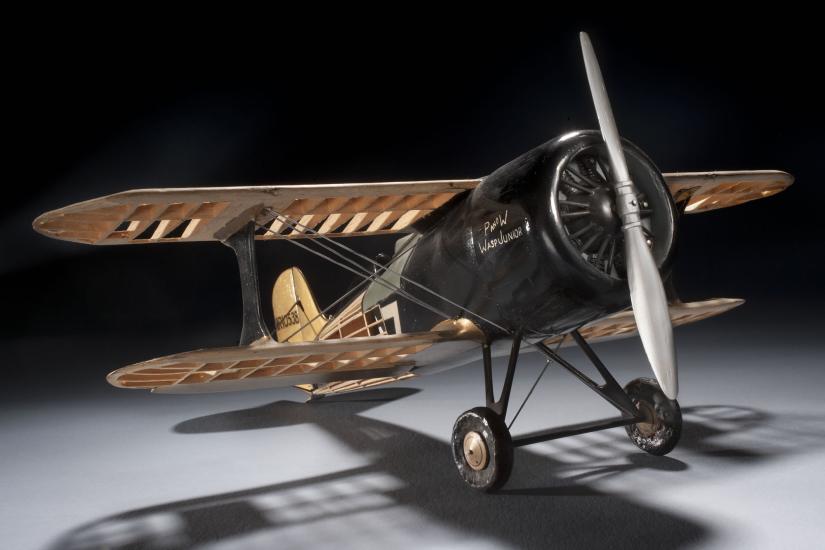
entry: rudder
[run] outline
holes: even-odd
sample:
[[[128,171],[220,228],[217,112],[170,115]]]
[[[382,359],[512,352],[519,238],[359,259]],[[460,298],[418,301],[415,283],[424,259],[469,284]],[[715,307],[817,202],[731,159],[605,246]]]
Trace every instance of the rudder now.
[[[326,317],[321,313],[302,272],[298,267],[292,267],[282,272],[277,278],[273,288],[272,299],[277,341],[282,342],[299,342],[316,340],[327,321]]]

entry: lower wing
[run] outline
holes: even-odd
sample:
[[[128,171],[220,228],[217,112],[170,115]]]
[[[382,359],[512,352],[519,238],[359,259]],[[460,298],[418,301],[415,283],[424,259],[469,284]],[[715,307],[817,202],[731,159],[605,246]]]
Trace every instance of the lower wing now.
[[[669,305],[669,311],[673,327],[689,324],[721,314],[743,304],[745,300],[732,298],[716,298],[707,300],[694,302],[674,302]],[[637,328],[632,310],[628,309],[602,318],[592,322],[579,329],[582,336],[590,343],[628,337],[637,334]],[[548,345],[559,343],[564,337],[560,335],[546,339],[544,343]],[[569,339],[564,344],[570,344]]]
[[[431,332],[361,337],[292,343],[279,343],[270,339],[246,346],[206,349],[171,355],[124,367],[109,374],[106,379],[116,387],[146,389],[161,393],[202,393],[253,389],[282,386],[313,384],[403,376],[416,367],[439,362],[479,346],[484,336],[471,322],[460,319],[441,323]]]
[[[197,350],[158,358],[121,368],[108,375],[107,380],[115,387],[150,390],[160,393],[206,393],[288,386],[296,386],[312,394],[321,395],[357,390],[411,378],[416,368],[452,362],[454,367],[478,359],[474,354],[466,355],[483,341],[483,334],[469,321],[460,319],[455,321],[446,321],[430,332],[335,339],[294,343],[278,343],[270,340],[245,346]],[[590,343],[632,336],[637,331],[632,311],[627,310],[601,318],[582,327],[579,331]],[[742,299],[719,298],[698,302],[670,304],[670,314],[674,326],[685,325],[723,313],[742,304]],[[564,336],[556,336],[544,340],[549,345],[561,342]]]

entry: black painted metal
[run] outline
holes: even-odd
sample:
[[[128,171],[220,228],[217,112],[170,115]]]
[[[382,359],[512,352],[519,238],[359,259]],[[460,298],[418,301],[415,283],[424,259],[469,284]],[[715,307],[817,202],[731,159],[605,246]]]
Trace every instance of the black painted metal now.
[[[542,343],[535,344],[550,359],[569,371],[587,386],[611,404],[622,413],[622,417],[563,426],[529,433],[513,438],[513,446],[520,446],[607,429],[635,424],[645,420],[623,388],[618,383],[586,341],[576,329],[570,333],[605,381],[601,386],[583,373],[553,350]],[[500,414],[503,419],[505,415],[522,336],[518,334],[513,343],[501,398],[497,402],[493,402],[492,373],[489,345],[485,343],[484,364],[485,386],[487,400],[487,407]]]
[[[265,337],[272,338],[262,315],[254,241],[255,223],[251,222],[222,242],[235,252],[238,263],[243,305],[243,323],[239,345],[243,346]]]
[[[609,274],[598,268],[569,234],[561,215],[566,213],[559,205],[558,190],[569,163],[584,151],[589,155],[605,154],[601,134],[593,131],[581,131],[562,136],[533,149],[485,177],[477,188],[462,194],[414,226],[421,236],[403,270],[404,275],[450,300],[445,302],[404,281],[400,284],[406,292],[428,302],[452,316],[465,316],[476,322],[492,339],[509,337],[514,333],[550,335],[563,334],[590,321],[629,306],[629,293],[622,273]],[[624,146],[634,183],[652,206],[651,227],[655,236],[653,254],[665,278],[669,274],[676,229],[676,210],[661,173],[639,149],[625,140]],[[381,306],[397,300],[401,325],[405,332],[429,330],[443,319],[398,293],[392,293],[382,300]],[[470,311],[494,322],[496,326],[477,320]],[[612,218],[607,216],[603,222],[608,224]]]
[[[610,394],[623,406],[618,407],[624,414],[636,415],[636,409],[632,401],[627,395],[625,391],[615,379],[586,340],[581,335],[578,330],[573,330],[571,334],[577,344],[596,368],[606,383],[600,387],[604,390],[609,390]]]
[[[492,373],[492,360],[490,346],[489,342],[484,342],[482,345],[482,349],[483,367],[485,387],[485,398],[488,408],[496,403],[495,402]]]
[[[500,407],[500,416],[505,419],[516,367],[518,360],[522,338],[520,333],[514,336],[512,344],[510,356],[508,362],[508,366],[502,391],[497,405]]]
[[[533,432],[512,438],[513,446],[518,447],[545,441],[578,435],[637,423],[643,419],[635,417],[628,417],[624,416],[617,418],[593,421]]]
[[[549,358],[570,372],[591,389],[615,407],[624,415],[635,417],[637,416],[637,411],[624,391],[608,373],[613,384],[608,383],[601,385],[591,379],[551,349],[542,343],[536,343],[537,347]]]
[[[529,433],[513,438],[513,446],[519,446],[623,426],[633,425],[645,420],[628,395],[615,379],[595,352],[577,330],[570,331],[574,339],[601,375],[605,382],[601,385],[591,379],[543,343],[535,345],[552,360],[573,374],[587,386],[615,407],[622,415],[621,417],[569,425]],[[492,372],[492,360],[489,342],[482,345],[486,406],[503,420],[506,414],[522,339],[520,332],[514,337],[504,382],[499,399],[495,400]]]
[[[494,395],[492,372],[492,365],[489,344],[485,343],[483,349],[486,403],[487,407],[495,412],[503,419],[505,418],[508,405],[516,367],[518,360],[522,338],[522,334],[516,334],[513,339],[508,365],[499,400],[495,400]]]

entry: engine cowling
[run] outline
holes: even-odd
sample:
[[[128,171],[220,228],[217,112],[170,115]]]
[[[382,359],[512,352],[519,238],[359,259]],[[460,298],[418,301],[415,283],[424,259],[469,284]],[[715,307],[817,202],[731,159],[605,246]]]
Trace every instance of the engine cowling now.
[[[503,335],[502,331],[474,317],[474,312],[510,331],[549,335],[564,332],[599,317],[628,307],[630,303],[625,273],[623,237],[615,203],[606,148],[598,131],[580,131],[560,136],[516,158],[484,178],[480,185],[416,226],[421,236],[402,268],[404,276],[467,308],[462,310],[402,280],[403,289],[450,315],[468,317],[493,337]],[[632,178],[637,187],[643,211],[643,225],[656,262],[665,278],[669,276],[676,234],[677,211],[663,177],[651,160],[631,142],[622,142]],[[443,319],[433,312],[393,293],[381,300],[382,305],[397,299],[402,331],[427,330]]]

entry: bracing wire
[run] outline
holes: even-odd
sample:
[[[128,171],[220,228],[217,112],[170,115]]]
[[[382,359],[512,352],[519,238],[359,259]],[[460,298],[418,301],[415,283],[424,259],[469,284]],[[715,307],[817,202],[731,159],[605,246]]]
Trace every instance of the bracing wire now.
[[[290,242],[334,264],[363,278],[362,284],[373,281],[445,319],[451,319],[452,316],[409,293],[398,284],[393,284],[379,278],[379,272],[372,273],[360,263],[324,245],[317,241],[324,240],[358,257],[366,260],[381,270],[380,274],[388,272],[398,275],[400,279],[409,282],[441,300],[453,305],[463,311],[472,315],[507,334],[513,337],[513,332],[482,316],[452,301],[433,290],[399,273],[394,271],[385,266],[343,244],[336,241],[293,219],[272,208],[268,208],[271,217],[262,223],[254,222],[259,228],[269,231],[265,224],[275,219],[279,218],[295,231],[306,232],[319,238],[315,240],[318,245],[359,268],[357,270],[336,260],[328,255],[313,249],[294,239],[286,239]],[[524,342],[533,347],[549,358],[547,363],[511,422],[512,423],[518,415],[551,361],[556,361],[555,352],[551,355],[539,344],[544,335],[531,331],[539,340],[535,342],[525,338]],[[564,341],[564,337],[557,346],[556,352]],[[334,302],[341,302],[343,296]],[[416,244],[411,242],[410,248]]]
[[[343,294],[330,304],[324,308],[312,318],[307,321],[288,337],[283,340],[288,342],[293,336],[299,333],[317,319],[326,314],[336,306],[378,277],[381,276],[386,268],[382,270],[377,270],[368,277],[364,278],[352,288]],[[416,242],[412,242],[401,251],[392,256],[387,263],[388,265],[408,252],[415,248]]]
[[[446,319],[452,318],[452,316],[430,304],[411,294],[399,285],[396,285],[379,278],[374,278],[375,274],[352,258],[349,258],[325,245],[317,240],[315,241],[318,246],[355,266],[360,272],[355,271],[352,267],[347,266],[321,252],[312,249],[307,246],[292,239],[289,239],[290,242],[351,272],[363,278],[373,279],[377,283],[386,288],[398,294],[412,302]],[[293,224],[294,220],[282,215],[286,224],[297,231],[297,225]],[[333,243],[340,246],[346,250],[360,256],[360,254],[345,245],[339,245],[339,243]],[[380,264],[375,264],[386,271],[388,269]],[[322,235],[320,239],[326,239]],[[371,262],[373,260],[366,258]]]
[[[477,313],[472,311],[461,305],[447,298],[426,286],[415,281],[406,276],[380,264],[368,256],[364,255],[342,243],[338,242],[291,218],[269,207],[268,211],[273,215],[271,219],[280,218],[289,226],[296,230],[314,235],[323,240],[328,241],[334,245],[352,254],[369,262],[375,266],[382,268],[403,280],[419,288],[441,300],[459,309],[468,313],[490,325],[506,333],[511,333],[507,329]],[[340,253],[335,253],[340,257]]]
[[[290,229],[317,236],[319,240],[325,240],[342,249],[364,259],[385,272],[389,272],[399,276],[399,278],[417,286],[434,296],[485,322],[511,336],[513,332],[469,309],[452,301],[433,290],[389,268],[385,266],[345,245],[326,236],[290,217],[272,208],[265,209],[270,213],[270,218],[262,224],[255,222],[260,228],[267,230],[265,224],[279,217]],[[340,263],[320,252],[312,250],[305,245],[296,242],[292,239],[287,239],[291,242],[365,279],[373,280],[388,289],[396,292],[411,301],[446,319],[453,318],[450,315],[421,300],[401,287],[377,278],[375,274],[356,261],[316,241],[318,245],[360,269],[364,273],[357,273],[351,268]],[[544,350],[535,343],[525,339],[527,343],[544,353]],[[543,335],[531,331],[535,337],[543,338]]]
[[[347,261],[355,265],[358,269],[349,266],[329,256],[293,239],[288,239],[289,242],[346,270],[365,279],[370,279],[391,291],[396,292],[412,302],[446,319],[450,319],[451,316],[431,305],[411,295],[399,286],[390,283],[379,278],[373,278],[374,274],[353,260],[345,257],[334,251],[332,252]],[[317,242],[324,249],[329,250],[329,248]]]
[[[521,412],[548,368],[551,362],[552,361],[548,358],[545,363],[545,364],[518,409],[508,425],[508,431],[509,431]],[[558,352],[558,351],[568,336],[565,334],[555,348],[554,352]]]

